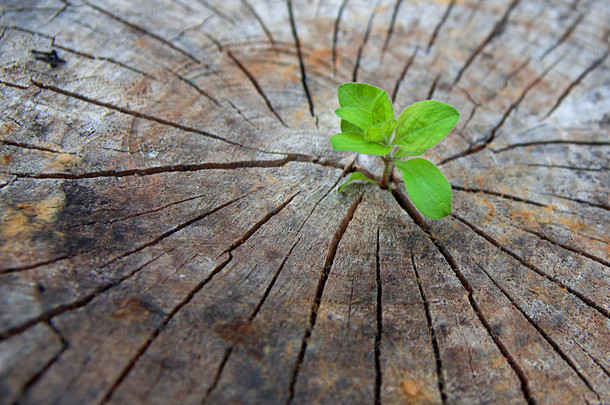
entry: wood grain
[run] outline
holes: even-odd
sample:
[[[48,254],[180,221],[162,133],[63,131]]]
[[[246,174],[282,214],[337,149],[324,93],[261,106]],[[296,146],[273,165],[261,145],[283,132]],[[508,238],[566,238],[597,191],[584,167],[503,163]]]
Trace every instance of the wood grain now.
[[[337,404],[610,403],[610,176],[610,111],[608,25],[610,8],[604,0],[546,1],[414,0],[256,0],[194,1],[5,0],[0,9],[0,404],[167,403],[186,404]],[[450,181],[454,192],[452,216],[428,221],[414,209],[396,172],[389,192],[368,184],[353,184],[340,194],[335,190],[355,169],[382,175],[378,158],[333,151],[328,140],[338,130],[336,86],[353,79],[387,89],[398,112],[415,101],[431,98],[457,106],[462,118],[450,136],[423,156],[437,164]]]

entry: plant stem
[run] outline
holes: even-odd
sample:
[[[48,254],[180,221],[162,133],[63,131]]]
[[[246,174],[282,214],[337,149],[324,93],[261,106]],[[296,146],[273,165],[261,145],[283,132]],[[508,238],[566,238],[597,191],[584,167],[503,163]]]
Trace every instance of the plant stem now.
[[[388,183],[390,171],[391,163],[391,159],[383,157],[384,165],[384,169],[381,181],[380,186],[383,189],[388,187]]]

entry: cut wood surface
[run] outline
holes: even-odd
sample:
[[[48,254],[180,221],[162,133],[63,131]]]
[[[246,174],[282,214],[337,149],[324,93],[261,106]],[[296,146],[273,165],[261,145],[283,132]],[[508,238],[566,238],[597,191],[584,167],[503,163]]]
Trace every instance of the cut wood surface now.
[[[479,404],[610,404],[610,4],[605,0],[375,0],[0,0],[0,404]],[[368,183],[354,183],[338,194],[337,189],[355,169],[382,175],[379,158],[332,151],[328,138],[339,131],[337,86],[348,81],[366,82],[387,90],[397,111],[426,98],[455,105],[462,117],[450,136],[423,156],[437,164],[453,186],[453,213],[442,221],[423,218],[411,205],[398,173],[393,174],[392,192]]]

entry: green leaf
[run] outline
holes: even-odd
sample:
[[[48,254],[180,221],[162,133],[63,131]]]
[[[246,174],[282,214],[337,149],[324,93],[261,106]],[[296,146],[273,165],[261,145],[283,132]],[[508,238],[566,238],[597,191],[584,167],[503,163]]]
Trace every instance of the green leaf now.
[[[378,155],[382,156],[387,154],[391,151],[392,146],[369,142],[364,138],[364,134],[357,132],[345,132],[333,136],[329,139],[334,150],[338,151],[347,150],[353,151],[358,153]]]
[[[378,95],[376,99],[372,108],[371,113],[373,125],[376,125],[394,118],[394,109],[391,101],[387,95],[387,92],[384,91]]]
[[[426,152],[426,150],[412,151],[406,151],[402,149],[399,147],[396,152],[395,151],[394,157],[398,159],[400,158],[414,156],[418,156]]]
[[[385,141],[385,138],[383,133],[382,132],[381,128],[377,127],[370,127],[366,129],[364,136],[365,140],[369,142],[381,142]]]
[[[380,183],[377,181],[370,178],[364,174],[360,172],[353,172],[349,177],[346,182],[341,185],[338,189],[338,192],[341,192],[343,189],[349,182],[358,180],[362,180],[379,185]]]
[[[383,90],[371,85],[362,83],[346,83],[338,87],[338,99],[341,107],[352,107],[361,108],[370,111],[372,110],[374,103],[377,97]]]
[[[398,146],[405,152],[420,151],[424,151],[433,146],[445,137],[456,124],[459,120],[460,116],[457,110],[451,106],[437,101],[425,100],[416,103],[406,108],[399,116],[395,137],[392,143]]]
[[[336,110],[335,113],[344,120],[364,130],[372,125],[371,114],[370,112],[361,108],[351,107],[343,107]]]
[[[384,138],[386,141],[390,139],[392,135],[397,124],[397,120],[394,118],[392,118],[387,121],[384,122],[379,125],[384,135]]]
[[[427,160],[422,158],[415,158],[407,161],[393,161],[397,168],[402,172],[403,179],[410,198],[417,209],[425,216],[432,219],[438,219],[443,218],[451,213],[452,192],[449,182],[435,165]]]
[[[355,125],[345,120],[341,120],[340,127],[341,128],[341,132],[357,132],[364,133],[364,131]]]

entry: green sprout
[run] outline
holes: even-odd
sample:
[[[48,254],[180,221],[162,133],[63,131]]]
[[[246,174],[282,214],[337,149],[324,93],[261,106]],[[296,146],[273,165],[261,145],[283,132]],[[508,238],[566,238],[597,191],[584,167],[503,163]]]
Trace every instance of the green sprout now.
[[[411,201],[422,214],[431,219],[442,219],[451,213],[452,192],[449,182],[434,164],[424,158],[413,158],[405,161],[398,159],[420,155],[446,137],[459,120],[460,116],[455,108],[442,102],[427,100],[417,102],[405,108],[396,120],[393,105],[386,92],[372,85],[361,83],[346,83],[338,87],[338,96],[340,107],[335,112],[341,119],[341,133],[332,136],[330,140],[333,149],[339,151],[347,150],[359,153],[380,156],[384,163],[384,168],[381,183],[360,172],[353,172],[346,182],[339,187],[339,193],[350,181],[363,180],[377,184],[382,188],[389,187],[389,176],[393,164],[400,171]]]

